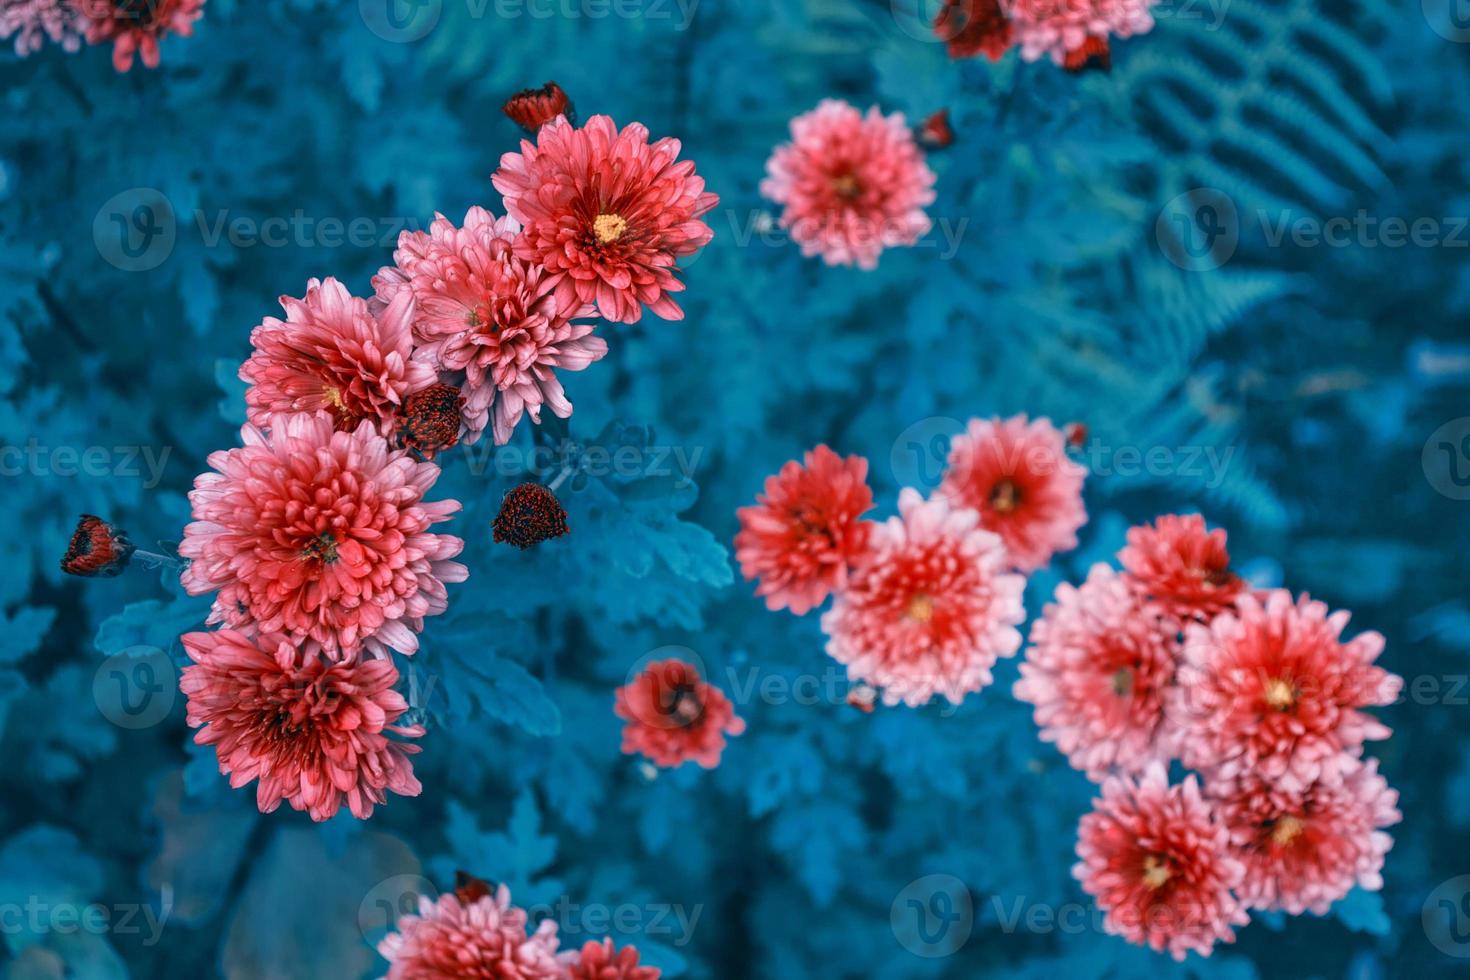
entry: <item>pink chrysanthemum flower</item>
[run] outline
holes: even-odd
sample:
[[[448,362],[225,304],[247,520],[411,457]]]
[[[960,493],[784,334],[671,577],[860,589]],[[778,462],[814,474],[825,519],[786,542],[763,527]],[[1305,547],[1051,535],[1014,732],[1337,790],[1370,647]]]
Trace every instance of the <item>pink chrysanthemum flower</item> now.
[[[333,817],[344,802],[355,818],[368,819],[376,804],[386,804],[387,792],[414,797],[422,791],[409,758],[420,747],[389,739],[388,733],[409,737],[423,735],[423,728],[394,724],[409,709],[406,700],[393,689],[400,676],[390,659],[333,662],[321,656],[317,644],[279,635],[253,636],[227,629],[184,634],[181,641],[194,663],[183,670],[180,685],[188,701],[187,722],[198,731],[195,742],[215,747],[221,772],[228,775],[233,789],[257,779],[256,798],[260,812],[271,813],[283,802],[321,822]]]
[[[1381,868],[1394,840],[1382,829],[1399,822],[1398,795],[1377,772],[1377,760],[1352,760],[1339,784],[1314,783],[1301,793],[1285,792],[1258,778],[1236,783],[1206,783],[1206,795],[1217,796],[1216,805],[1230,834],[1233,850],[1246,869],[1244,879],[1236,891],[1246,907],[1321,915],[1357,885],[1373,892],[1382,888]]]
[[[1207,621],[1228,608],[1245,588],[1245,582],[1231,571],[1224,529],[1208,530],[1201,515],[1161,515],[1154,524],[1132,527],[1127,534],[1127,546],[1118,553],[1122,564],[1143,595],[1180,619]]]
[[[1124,38],[1149,32],[1155,24],[1149,9],[1157,0],[1004,0],[1003,5],[1009,18],[1012,38],[1020,48],[1022,58],[1031,62],[1047,54],[1057,65],[1065,65],[1069,55],[1087,48],[1089,41],[1106,43],[1109,35]]]
[[[156,68],[160,62],[159,43],[164,35],[171,32],[186,37],[192,35],[194,23],[202,17],[205,0],[76,0],[87,22],[86,38],[89,44],[113,43],[113,65],[118,72],[128,72],[133,65],[135,54],[140,55],[146,68]]]
[[[1006,556],[999,537],[979,527],[979,515],[971,509],[955,509],[943,498],[926,501],[910,487],[900,492],[899,515],[873,527],[868,553],[822,620],[829,655],[847,667],[848,678],[880,688],[885,704],[923,705],[939,693],[955,703],[992,682],[991,669],[999,657],[1014,656],[1022,640],[1016,627],[1024,620],[1024,577],[1005,572]]]
[[[1004,542],[1013,568],[1025,574],[1046,566],[1056,553],[1074,548],[1078,542],[1077,531],[1087,520],[1082,494],[1085,469],[1067,456],[1065,435],[1044,418],[1031,421],[1020,415],[1007,419],[971,419],[965,432],[953,439],[947,469],[937,493],[958,505],[980,511],[982,526],[998,534]]]
[[[423,618],[447,608],[446,582],[464,581],[468,570],[452,559],[464,547],[460,538],[428,531],[461,508],[458,500],[423,501],[441,471],[390,447],[366,420],[353,433],[336,432],[326,413],[275,416],[269,434],[248,424],[242,430],[243,447],[210,454],[211,471],[197,477],[190,498],[195,521],[186,526],[179,554],[191,560],[181,578],[191,596],[218,590],[210,622],[317,641],[334,659],[355,654],[358,650],[415,652]]]
[[[515,249],[520,257],[546,270],[560,309],[569,310],[594,301],[602,318],[630,324],[641,319],[643,304],[662,319],[682,320],[683,312],[671,295],[686,288],[676,276],[676,260],[693,254],[711,240],[713,232],[701,218],[718,204],[718,196],[706,192],[692,161],[676,161],[682,144],[671,137],[649,144],[647,128],[635,122],[619,132],[609,116],[595,116],[578,129],[562,115],[540,128],[534,144],[523,139],[520,153],[505,153],[493,180],[509,214],[525,227]]]
[[[1234,942],[1234,926],[1245,925],[1249,917],[1231,890],[1241,882],[1244,867],[1230,854],[1228,833],[1201,794],[1196,777],[1190,774],[1181,785],[1169,786],[1163,765],[1154,763],[1138,781],[1126,776],[1112,776],[1103,783],[1101,795],[1079,824],[1077,851],[1080,860],[1071,871],[1086,893],[1095,897],[1105,914],[1104,931],[1183,960],[1189,950],[1208,957],[1217,941]]]
[[[676,767],[692,760],[707,769],[717,766],[726,743],[724,735],[737,736],[745,730],[744,720],[735,715],[733,705],[722,691],[702,680],[693,666],[677,659],[652,662],[628,683],[615,692],[615,713],[626,722],[622,735],[622,751],[626,754],[641,753],[660,767]]]
[[[1151,761],[1169,761],[1165,698],[1174,677],[1178,652],[1178,624],[1144,602],[1120,574],[1105,564],[1097,564],[1079,589],[1063,582],[1033,628],[1014,694],[1034,706],[1042,741],[1055,742],[1073,766],[1097,782],[1110,772],[1140,773]]]
[[[1387,738],[1391,730],[1361,709],[1393,703],[1403,680],[1373,663],[1385,645],[1381,634],[1367,631],[1344,643],[1340,636],[1350,617],[1346,611],[1329,614],[1326,605],[1277,588],[1260,597],[1247,593],[1239,597],[1234,611],[1223,613],[1208,624],[1188,624],[1170,717],[1182,728],[1182,759],[1187,766],[1204,771],[1213,779],[1264,778],[1287,792],[1301,792],[1319,779],[1335,785],[1367,740]]]
[[[820,605],[830,593],[846,588],[850,568],[864,552],[872,524],[860,518],[873,507],[872,493],[866,482],[868,461],[860,456],[842,458],[823,444],[805,455],[804,463],[787,462],[777,475],[768,478],[755,506],[741,507],[737,512],[742,530],[735,536],[736,555],[745,579],[759,579],[756,595],[764,596],[770,610],[788,608],[799,616]]]
[[[385,980],[562,980],[566,975],[557,958],[557,923],[547,918],[528,936],[526,911],[510,904],[510,892],[503,883],[492,894],[484,884],[471,880],[471,884],[434,900],[421,895],[418,914],[403,915],[395,922],[396,930],[382,939],[376,949],[390,964]]]
[[[588,941],[579,951],[561,955],[567,969],[566,980],[659,980],[662,972],[657,968],[639,964],[639,950],[629,945],[617,950],[610,938],[599,941]]]
[[[79,50],[84,24],[80,19],[76,9],[68,0],[0,0],[0,41],[15,35],[14,48],[20,58],[40,49],[46,37],[71,53]]]
[[[366,419],[386,438],[394,432],[403,402],[411,394],[435,384],[437,377],[431,366],[411,359],[414,347],[410,325],[413,314],[412,296],[405,293],[375,316],[363,299],[354,298],[336,278],[310,280],[304,298],[279,297],[287,320],[268,317],[251,332],[252,354],[239,370],[239,377],[250,385],[245,394],[248,420],[257,427],[268,428],[274,415],[324,411],[330,414],[338,431],[353,431]]]
[[[497,445],[505,444],[526,412],[538,424],[543,404],[562,419],[570,416],[573,410],[555,371],[579,371],[606,355],[606,341],[592,335],[595,324],[574,321],[594,314],[590,304],[561,304],[547,270],[516,256],[513,251],[521,227],[511,218],[496,219],[479,206],[468,211],[461,229],[439,214],[428,232],[403,232],[395,257],[396,267],[384,268],[374,280],[378,302],[390,306],[408,293],[415,298],[414,333],[420,345],[414,359],[440,371],[464,377],[466,443],[475,443],[488,426]]]
[[[792,142],[778,146],[767,163],[767,175],[760,187],[762,195],[784,207],[779,224],[789,230],[805,256],[820,255],[829,266],[852,265],[874,270],[884,248],[914,245],[932,226],[924,208],[935,200],[935,179],[901,112],[885,117],[876,106],[864,116],[856,107],[839,100],[826,99],[813,110],[790,121]]]

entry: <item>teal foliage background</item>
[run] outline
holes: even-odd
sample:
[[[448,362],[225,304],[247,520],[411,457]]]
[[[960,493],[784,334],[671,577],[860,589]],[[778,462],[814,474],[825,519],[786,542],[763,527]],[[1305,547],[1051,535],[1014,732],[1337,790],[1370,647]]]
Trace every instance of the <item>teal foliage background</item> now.
[[[460,866],[511,885],[517,901],[558,917],[569,945],[609,932],[676,977],[1383,977],[1447,973],[1464,964],[1469,791],[1470,635],[1465,432],[1440,428],[1470,413],[1465,131],[1469,52],[1447,7],[1276,0],[1165,3],[1152,34],[1115,44],[1113,73],[1069,76],[1049,64],[950,62],[906,0],[429,1],[397,31],[373,2],[211,0],[194,38],[166,41],[162,69],[116,76],[104,51],[0,59],[0,430],[6,452],[0,546],[0,908],[101,906],[105,929],[0,924],[0,975],[8,977],[375,977],[384,915],[416,888],[446,887]],[[734,513],[781,464],[819,442],[868,457],[883,517],[903,484],[932,487],[946,438],[969,416],[1020,412],[1088,424],[1089,513],[1081,548],[1032,579],[1030,610],[1119,547],[1128,524],[1193,509],[1228,529],[1236,564],[1258,583],[1308,590],[1389,637],[1385,663],[1410,681],[1379,756],[1405,811],[1380,894],[1353,893],[1324,918],[1260,918],[1212,958],[1178,964],[1100,933],[1028,917],[1085,903],[1069,873],[1076,825],[1093,789],[1045,744],[1010,691],[1014,664],[959,709],[854,711],[816,622],[766,612],[733,568]],[[498,109],[508,93],[552,77],[591,113],[678,137],[721,201],[712,245],[687,265],[686,321],[603,326],[609,357],[568,381],[573,419],[447,456],[439,491],[466,503],[456,522],[472,572],[403,669],[423,738],[421,798],[393,801],[367,824],[260,814],[189,741],[171,674],[208,604],[183,596],[167,572],[65,581],[56,564],[78,512],[111,515],[141,542],[177,540],[206,454],[236,444],[249,329],[313,276],[335,275],[361,296],[401,229],[499,202],[488,177],[519,135]],[[765,230],[759,178],[789,119],[830,95],[921,118],[947,106],[959,139],[930,160],[939,177],[935,234],[868,273],[823,267]],[[716,769],[646,775],[620,751],[611,693],[644,658],[671,645],[692,651],[750,724]],[[490,543],[489,522],[536,444],[589,461],[631,446],[631,470],[575,474],[562,488],[574,533],[524,555]],[[947,956],[917,956],[901,923],[907,886],[932,874],[958,877],[973,897],[973,927]],[[1434,220],[1433,241],[1388,244],[1388,217]],[[1298,230],[1346,217],[1346,241],[1314,244]]]

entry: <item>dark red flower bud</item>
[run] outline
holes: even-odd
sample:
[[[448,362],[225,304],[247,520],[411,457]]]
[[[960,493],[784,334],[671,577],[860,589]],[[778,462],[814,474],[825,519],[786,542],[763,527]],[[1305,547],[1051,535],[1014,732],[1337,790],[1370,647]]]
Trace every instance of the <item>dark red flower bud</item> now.
[[[954,134],[949,121],[949,113],[947,109],[940,109],[927,118],[919,127],[917,137],[920,143],[931,148],[941,149],[949,147],[954,141]]]
[[[432,459],[437,452],[453,447],[458,442],[465,400],[459,388],[446,384],[436,384],[410,395],[405,399],[400,412],[397,434],[400,446],[425,459]]]
[[[1063,435],[1068,446],[1074,449],[1082,449],[1088,439],[1089,430],[1085,423],[1074,421],[1066,425],[1063,429]]]
[[[1067,52],[1064,58],[1063,66],[1068,72],[1078,73],[1090,70],[1099,70],[1103,72],[1111,72],[1111,58],[1109,45],[1105,37],[1088,36],[1077,48]]]
[[[992,61],[998,61],[1010,47],[1013,39],[1012,28],[999,0],[946,0],[934,23],[935,34],[947,43],[947,49],[951,60],[972,57],[983,53]]]
[[[135,551],[125,532],[93,515],[82,515],[72,536],[66,553],[60,562],[62,570],[70,574],[85,577],[112,577],[122,573]]]
[[[572,105],[565,91],[553,81],[547,83],[539,89],[527,89],[513,95],[503,106],[504,113],[519,125],[533,135],[544,125],[560,115],[567,115],[570,121],[573,112]]]
[[[457,870],[455,876],[455,894],[461,903],[470,904],[481,898],[491,895],[493,890],[487,882],[472,875],[462,870]]]
[[[515,487],[505,495],[500,511],[493,523],[493,539],[497,542],[509,543],[523,550],[543,542],[569,533],[565,510],[551,491],[540,484],[528,482]]]

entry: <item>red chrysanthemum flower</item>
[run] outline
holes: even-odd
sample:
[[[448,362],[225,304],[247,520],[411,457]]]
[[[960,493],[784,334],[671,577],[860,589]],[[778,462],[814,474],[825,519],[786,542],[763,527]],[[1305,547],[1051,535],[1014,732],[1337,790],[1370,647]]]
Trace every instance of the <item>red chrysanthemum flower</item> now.
[[[409,292],[414,298],[413,332],[419,345],[413,357],[440,372],[464,377],[466,444],[474,444],[488,426],[497,445],[506,444],[524,413],[539,425],[542,405],[564,419],[573,412],[556,371],[580,371],[607,354],[606,341],[592,334],[596,324],[582,321],[594,312],[593,306],[562,301],[545,269],[513,254],[521,227],[511,218],[498,219],[476,206],[468,211],[461,229],[439,214],[428,232],[403,232],[395,256],[396,267],[383,268],[374,280],[378,304],[391,306]]]
[[[528,482],[519,485],[506,493],[499,511],[492,524],[493,540],[498,543],[508,543],[524,551],[545,541],[569,534],[566,511],[552,491],[537,483]]]
[[[1246,870],[1237,892],[1246,907],[1321,915],[1356,886],[1372,891],[1382,889],[1381,868],[1394,840],[1381,829],[1398,823],[1402,816],[1396,806],[1398,795],[1377,772],[1377,761],[1351,759],[1340,783],[1315,782],[1302,792],[1286,792],[1256,777],[1235,783],[1206,781],[1206,794],[1215,798],[1219,813],[1230,834],[1233,851]]]
[[[1081,494],[1086,470],[1067,456],[1064,435],[1045,418],[1029,421],[1023,414],[1008,419],[970,420],[966,432],[953,439],[946,472],[938,492],[958,505],[975,509],[981,513],[982,526],[998,534],[1004,542],[1013,567],[1024,574],[1046,566],[1056,553],[1074,548],[1078,543],[1077,532],[1087,517]]]
[[[377,950],[390,964],[385,980],[562,980],[566,973],[557,958],[557,923],[547,918],[528,936],[526,911],[511,905],[508,887],[500,885],[493,894],[474,892],[445,894],[436,900],[420,896],[418,913],[401,916],[395,924],[396,930],[380,940]]]
[[[1141,593],[1170,613],[1184,620],[1207,621],[1233,605],[1235,599],[1245,588],[1244,581],[1231,572],[1226,533],[1223,529],[1208,530],[1201,515],[1161,515],[1154,524],[1132,527],[1127,534],[1127,546],[1119,552],[1119,559]]]
[[[610,938],[599,941],[589,941],[577,952],[562,955],[567,968],[566,980],[659,980],[662,971],[654,967],[640,965],[638,949],[629,945],[617,950]]]
[[[538,89],[528,89],[515,93],[503,106],[503,112],[511,119],[533,135],[543,126],[559,116],[565,115],[570,119],[572,115],[571,102],[565,91],[553,80]]]
[[[1048,54],[1056,64],[1066,66],[1069,58],[1097,56],[1099,43],[1106,52],[1107,36],[1128,37],[1149,32],[1155,24],[1149,9],[1158,0],[1005,0],[1005,9],[1009,19],[1014,41],[1021,49],[1021,57],[1029,62]]]
[[[1121,576],[1107,565],[1097,564],[1079,589],[1063,582],[1034,625],[1014,694],[1034,706],[1042,741],[1055,742],[1073,766],[1097,782],[1113,770],[1137,774],[1153,761],[1168,762],[1170,755],[1165,699],[1174,677],[1178,652],[1178,624],[1144,602]]]
[[[650,145],[646,127],[635,123],[619,131],[608,116],[595,116],[579,129],[560,116],[540,129],[535,144],[522,140],[521,153],[506,153],[492,180],[511,216],[525,226],[515,251],[523,259],[547,270],[561,310],[595,302],[602,317],[617,322],[638,322],[646,304],[653,313],[668,320],[682,319],[683,312],[671,295],[686,288],[675,276],[677,259],[694,254],[712,239],[711,227],[699,219],[718,204],[718,196],[707,192],[691,161],[677,162],[681,142],[668,137]]]
[[[409,705],[394,689],[400,675],[390,659],[334,662],[322,656],[318,645],[279,635],[252,636],[229,629],[185,634],[181,639],[194,664],[183,669],[180,686],[188,701],[187,720],[198,744],[215,746],[221,772],[228,775],[233,789],[257,780],[257,805],[262,813],[273,812],[283,801],[319,822],[332,818],[344,802],[355,818],[370,818],[375,805],[386,803],[387,792],[416,797],[421,790],[409,757],[419,746],[389,739],[388,733],[409,737],[423,735],[422,727],[395,725]]]
[[[434,368],[411,359],[414,341],[410,328],[413,312],[412,296],[404,294],[374,317],[365,300],[354,298],[336,278],[323,281],[311,279],[304,298],[279,297],[288,319],[266,318],[250,334],[254,352],[239,370],[239,378],[251,385],[244,394],[250,423],[268,429],[274,415],[323,411],[330,414],[338,431],[351,431],[368,419],[384,437],[392,435],[405,397],[436,383]]]
[[[1366,740],[1387,738],[1391,730],[1361,709],[1393,703],[1403,680],[1373,663],[1385,646],[1382,635],[1367,631],[1344,643],[1340,636],[1350,617],[1346,611],[1329,614],[1325,604],[1278,589],[1259,597],[1248,593],[1239,596],[1235,610],[1218,615],[1210,624],[1188,624],[1171,713],[1181,730],[1183,762],[1215,779],[1263,778],[1287,792],[1301,792],[1320,779],[1334,785]]]
[[[1013,39],[1011,25],[1000,0],[944,0],[944,5],[937,15],[934,25],[935,34],[946,42],[949,55],[952,59],[968,58],[983,54],[992,61],[998,61],[1010,47]]]
[[[1006,557],[999,537],[978,527],[979,515],[973,510],[952,508],[946,499],[925,500],[908,487],[899,494],[900,515],[874,527],[867,554],[822,620],[829,655],[846,666],[849,679],[868,683],[881,690],[885,704],[923,705],[940,693],[955,704],[992,682],[991,669],[999,657],[1014,656],[1022,640],[1016,627],[1026,618],[1022,598],[1026,580],[1005,571]]]
[[[87,23],[86,37],[89,44],[113,43],[113,65],[118,72],[130,71],[137,53],[148,68],[156,68],[160,62],[159,43],[163,36],[170,32],[185,36],[192,35],[194,22],[201,18],[205,0],[76,0]]]
[[[847,102],[829,99],[790,122],[792,141],[778,146],[768,161],[760,192],[783,208],[779,224],[790,231],[805,257],[819,255],[828,266],[854,265],[871,271],[886,248],[914,245],[933,225],[923,209],[935,200],[935,178],[901,112],[885,117],[875,105],[865,115]]]
[[[457,386],[437,383],[407,396],[396,422],[396,436],[399,447],[410,451],[422,459],[433,459],[436,454],[457,444],[463,424],[464,397]]]
[[[755,506],[741,507],[737,512],[741,528],[735,538],[736,555],[746,580],[760,580],[755,594],[764,597],[770,610],[788,608],[801,616],[846,586],[850,568],[864,552],[872,524],[860,518],[873,507],[873,495],[866,482],[868,461],[860,456],[842,458],[823,444],[806,454],[803,463],[790,461],[774,476],[768,478]]]
[[[445,583],[465,580],[467,569],[451,559],[464,547],[460,538],[428,531],[461,508],[458,500],[423,501],[441,472],[438,467],[393,450],[366,420],[352,433],[335,432],[327,414],[275,415],[270,434],[248,425],[242,430],[243,447],[210,454],[211,471],[197,477],[190,498],[195,520],[186,527],[179,555],[192,559],[181,578],[191,596],[219,590],[209,622],[289,634],[298,641],[315,640],[333,657],[349,656],[364,648],[379,654],[388,648],[414,653],[424,617],[441,613],[447,606]]]
[[[740,735],[745,729],[745,722],[735,715],[733,705],[722,691],[702,680],[693,666],[677,659],[652,662],[615,694],[615,713],[627,723],[623,728],[622,751],[626,754],[641,753],[660,767],[676,767],[692,760],[707,769],[717,766],[725,746],[725,735]]]
[[[1228,833],[1201,794],[1197,780],[1192,774],[1181,784],[1169,787],[1163,765],[1153,764],[1137,782],[1126,776],[1112,776],[1103,783],[1101,795],[1079,824],[1077,851],[1080,860],[1071,871],[1086,893],[1095,897],[1105,914],[1104,931],[1183,960],[1189,950],[1208,957],[1217,941],[1234,942],[1234,926],[1245,925],[1249,917],[1232,891],[1242,879],[1243,867],[1230,853]]]
[[[81,515],[60,564],[63,571],[69,574],[82,577],[115,577],[126,568],[135,550],[126,533],[115,526],[92,515]]]

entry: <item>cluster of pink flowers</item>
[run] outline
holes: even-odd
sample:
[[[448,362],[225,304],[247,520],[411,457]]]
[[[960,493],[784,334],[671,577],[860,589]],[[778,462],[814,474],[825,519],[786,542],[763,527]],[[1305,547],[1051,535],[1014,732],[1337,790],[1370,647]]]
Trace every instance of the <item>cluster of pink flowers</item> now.
[[[0,41],[15,35],[15,50],[23,57],[39,49],[45,37],[72,53],[78,50],[84,37],[88,44],[111,44],[114,68],[120,72],[128,72],[138,56],[148,68],[156,68],[160,62],[159,42],[168,33],[191,36],[194,23],[202,17],[205,0],[0,0]]]
[[[384,980],[437,980],[441,978],[496,978],[500,980],[659,980],[661,970],[640,964],[638,950],[631,946],[616,948],[610,939],[589,941],[579,950],[560,952],[557,923],[545,919],[529,932],[527,911],[512,905],[508,888],[503,884],[492,890],[487,883],[461,872],[454,891],[435,899],[420,895],[418,913],[400,916],[393,931],[378,944],[378,951],[390,964]]]
[[[910,487],[898,496],[899,515],[879,524],[862,518],[874,503],[866,481],[868,462],[860,457],[841,458],[822,445],[768,479],[756,505],[740,509],[735,548],[745,578],[759,581],[757,592],[772,610],[786,608],[800,616],[835,596],[820,622],[828,636],[827,653],[846,667],[850,680],[878,690],[885,704],[923,705],[940,693],[954,703],[991,683],[994,663],[1020,650],[1025,573],[1047,565],[1054,553],[1074,546],[1086,515],[1082,500],[1083,468],[1068,457],[1065,436],[1046,420],[975,420],[952,443],[943,482],[927,500]]]
[[[1075,72],[1091,67],[1110,69],[1109,36],[1124,38],[1149,32],[1154,24],[1150,9],[1157,0],[945,0],[933,26],[937,35],[946,42],[951,57],[958,59],[983,55],[997,61],[1012,47],[1019,47],[1023,59],[1031,62],[1046,54],[1057,64]]]
[[[902,114],[884,116],[876,106],[864,114],[846,102],[827,98],[813,110],[790,121],[792,141],[778,146],[769,160],[760,193],[784,208],[779,220],[806,256],[820,255],[828,266],[856,265],[865,270],[876,268],[880,254],[887,248],[913,245],[932,228],[924,208],[935,200],[935,177]]]
[[[494,181],[506,196],[507,218],[473,207],[460,227],[438,215],[428,232],[404,232],[392,266],[379,271],[372,299],[356,298],[337,279],[310,280],[304,298],[281,297],[286,319],[267,317],[251,334],[253,353],[240,369],[248,416],[240,447],[211,454],[190,495],[193,516],[179,549],[187,593],[216,595],[208,623],[222,628],[183,637],[192,659],[181,680],[197,742],[216,746],[220,767],[236,788],[257,779],[257,801],[264,812],[284,802],[325,821],[343,805],[363,819],[387,796],[420,792],[408,757],[421,728],[400,722],[409,707],[393,689],[400,678],[392,654],[413,655],[426,618],[447,610],[448,584],[466,580],[461,538],[433,530],[460,509],[459,501],[430,499],[439,474],[434,454],[488,431],[503,445],[524,415],[537,422],[543,405],[562,418],[573,411],[555,372],[582,369],[607,352],[589,319],[637,320],[643,304],[666,318],[682,315],[668,294],[684,288],[674,275],[675,261],[709,241],[709,229],[696,219],[715,202],[671,139],[650,144],[641,125],[617,131],[605,116],[576,129],[560,114],[540,126],[539,144],[505,156]],[[566,532],[565,513],[546,487],[507,493],[495,534],[523,548]],[[81,574],[116,574],[133,551],[124,537],[93,517],[62,564]]]
[[[1072,765],[1103,785],[1094,810],[1080,821],[1075,875],[1104,908],[1108,931],[1182,959],[1189,950],[1207,956],[1217,941],[1231,941],[1251,909],[1322,913],[1356,886],[1376,890],[1391,838],[1382,829],[1398,822],[1397,795],[1362,754],[1366,741],[1388,737],[1389,730],[1364,710],[1394,702],[1402,680],[1375,664],[1384,639],[1373,631],[1342,639],[1349,615],[1283,589],[1255,591],[1231,571],[1224,530],[1209,530],[1200,516],[1167,515],[1130,531],[1119,570],[1099,563],[1079,588],[1063,583],[1033,628],[1015,694],[1033,706],[1042,739],[1056,744]],[[1165,768],[1175,759],[1196,773],[1170,787]]]

